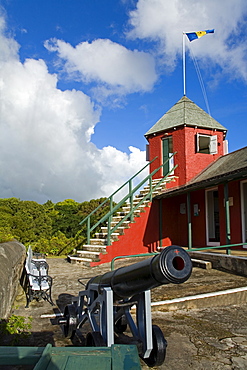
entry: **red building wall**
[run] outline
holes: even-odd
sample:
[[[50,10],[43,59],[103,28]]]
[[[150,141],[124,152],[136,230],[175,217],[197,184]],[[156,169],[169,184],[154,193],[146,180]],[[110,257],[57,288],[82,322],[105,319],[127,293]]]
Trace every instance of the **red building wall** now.
[[[178,166],[174,174],[178,179],[174,182],[168,183],[167,188],[171,188],[179,185],[183,185],[193,178],[209,165],[211,163],[224,154],[223,151],[223,143],[224,135],[222,131],[217,131],[192,127],[182,127],[168,131],[153,135],[148,138],[150,159],[151,160],[157,156],[158,157],[150,166],[150,173],[162,164],[162,139],[172,136],[173,140],[173,152],[177,152],[174,158],[174,164]],[[196,153],[196,137],[197,133],[207,135],[218,135],[218,154],[212,154]],[[154,178],[162,178],[162,170],[160,170],[155,174]]]
[[[202,247],[206,246],[206,219],[205,194],[205,190],[203,189],[191,193],[191,213],[192,235],[192,245],[198,247]],[[194,205],[198,205],[199,212],[198,215],[194,213]]]
[[[228,194],[229,198],[232,198],[232,205],[229,206],[230,212],[230,224],[231,244],[242,243],[242,234],[241,211],[241,198],[240,185],[240,181],[233,181],[228,184]],[[225,246],[226,242],[226,219],[224,201],[224,185],[220,185],[218,189],[219,193],[220,211],[220,244]]]
[[[166,246],[174,244],[182,246],[188,246],[188,224],[187,195],[180,195],[180,196],[163,199],[162,228],[162,246]],[[206,233],[205,200],[205,190],[202,190],[191,193],[191,213],[192,235],[192,245],[200,247],[206,246]],[[198,204],[199,210],[199,215],[194,215],[194,204]],[[186,213],[181,213],[184,208]]]
[[[166,246],[174,244],[182,246],[188,246],[188,226],[187,203],[187,199],[186,195],[181,195],[162,200],[163,207],[162,218],[162,246]],[[206,204],[205,189],[201,189],[190,193],[191,222],[192,232],[192,247],[207,247],[206,228]],[[242,243],[241,209],[241,204],[240,181],[233,181],[228,184],[228,192],[229,198],[233,198],[233,205],[230,206],[230,221],[231,243],[232,244]],[[218,185],[220,221],[220,245],[226,245],[226,213],[224,203],[224,185]],[[186,214],[180,214],[180,204],[186,204]],[[194,214],[194,205],[198,205],[199,210],[198,214]]]
[[[162,202],[162,247],[171,245],[175,245],[186,246],[188,238],[187,215],[187,210],[185,214],[180,214],[180,204],[184,204],[186,208],[186,196],[182,195],[177,197],[163,199]]]
[[[148,140],[149,142],[149,159],[150,161],[154,159],[155,157],[159,157],[157,159],[156,158],[152,164],[151,162],[150,169],[150,174],[162,164],[162,137],[165,135],[161,134],[151,136]],[[153,178],[155,179],[163,177],[162,176],[162,170],[159,170],[154,176]]]
[[[185,127],[182,131],[184,131],[185,139],[185,153],[180,156],[178,150],[178,155],[181,167],[184,162],[185,164],[185,177],[180,179],[180,185],[184,184],[193,178],[203,170],[211,163],[215,161],[218,158],[223,155],[223,131],[217,131],[205,129],[189,127]],[[213,136],[213,135],[217,135],[218,139],[218,154],[212,154],[196,153],[196,135],[201,134]]]
[[[242,233],[241,212],[241,196],[240,185],[240,181],[234,181],[229,184],[229,197],[233,197],[233,204],[230,208],[230,214],[231,236],[231,244],[243,243],[242,242]]]
[[[114,257],[119,256],[138,254],[151,252],[156,251],[158,246],[159,240],[159,230],[157,226],[159,217],[158,210],[157,206],[158,206],[157,202],[153,202],[150,207],[146,207],[144,212],[140,213],[140,217],[135,217],[134,221],[135,222],[131,224],[129,229],[125,229],[124,234],[119,236],[119,240],[113,242],[111,246],[106,246],[106,254],[102,253],[100,255],[100,262],[92,262],[90,266],[95,266],[103,263],[110,262]]]
[[[95,266],[102,263],[110,262],[114,257],[128,255],[151,252],[159,250],[160,242],[160,235],[162,240],[162,248],[171,245],[188,246],[188,224],[187,195],[184,194],[168,198],[160,199],[154,199],[150,206],[145,208],[145,212],[141,213],[140,217],[136,217],[130,228],[125,230],[124,235],[120,235],[118,241],[113,242],[111,246],[107,246],[107,254],[100,254],[101,262],[95,262],[90,265]],[[192,230],[192,247],[207,247],[206,236],[206,204],[205,189],[201,189],[190,193],[191,224]],[[228,196],[233,198],[233,204],[230,208],[231,244],[242,243],[241,207],[240,181],[233,181],[228,184]],[[226,216],[224,204],[224,185],[218,185],[220,221],[220,245],[226,245]],[[160,212],[162,212],[162,223],[161,221],[162,230],[160,230]],[[195,213],[194,205],[198,205],[199,212]]]

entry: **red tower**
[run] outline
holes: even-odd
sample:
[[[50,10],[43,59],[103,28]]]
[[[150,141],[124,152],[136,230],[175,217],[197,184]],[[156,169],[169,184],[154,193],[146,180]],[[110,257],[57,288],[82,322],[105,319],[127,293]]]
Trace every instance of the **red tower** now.
[[[189,99],[185,95],[144,135],[148,141],[148,152],[150,161],[157,156],[158,157],[150,166],[150,172],[167,161],[166,165],[164,166],[163,170],[158,171],[154,177],[159,178],[166,175],[174,165],[179,165],[175,170],[176,181],[168,184],[168,188],[185,184],[197,175],[211,163],[227,152],[227,147],[225,137],[227,129]],[[170,158],[175,151],[175,156]]]

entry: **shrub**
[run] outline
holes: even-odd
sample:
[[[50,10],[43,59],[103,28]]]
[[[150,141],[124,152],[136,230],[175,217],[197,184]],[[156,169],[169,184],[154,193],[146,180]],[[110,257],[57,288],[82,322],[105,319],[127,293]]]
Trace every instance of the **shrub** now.
[[[14,236],[13,236],[9,227],[0,227],[0,243],[4,243],[10,241],[14,239]]]
[[[23,316],[13,315],[11,316],[10,316],[8,320],[1,320],[0,325],[0,330],[2,339],[4,335],[5,336],[11,336],[11,344],[15,345],[16,344],[21,340],[27,337],[31,334],[30,329],[31,331],[31,324],[32,318],[30,317],[27,318]]]
[[[36,243],[32,243],[32,248],[34,252],[43,253],[43,254],[52,255],[59,255],[61,251],[64,251],[64,253],[67,253],[67,246],[69,245],[70,239],[67,238],[62,232],[58,231],[50,240],[43,238],[42,238],[37,242]]]

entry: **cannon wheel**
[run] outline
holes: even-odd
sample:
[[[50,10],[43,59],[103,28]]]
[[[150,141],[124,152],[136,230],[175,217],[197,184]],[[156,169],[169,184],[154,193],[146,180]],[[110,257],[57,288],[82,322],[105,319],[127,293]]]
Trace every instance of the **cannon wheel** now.
[[[119,318],[115,324],[115,332],[119,334],[121,334],[125,332],[127,328],[127,323],[125,322],[126,320],[125,321],[123,315],[120,319]]]
[[[166,353],[167,342],[161,330],[158,326],[154,325],[152,325],[153,348],[148,358],[143,358],[144,361],[149,367],[158,366],[162,365],[165,359]]]
[[[87,334],[86,341],[86,347],[105,347],[106,345],[106,344],[100,332],[90,332]]]
[[[67,337],[72,338],[74,335],[76,330],[77,324],[77,316],[76,309],[75,305],[71,304],[65,307],[64,313],[65,323],[63,327],[65,337]]]

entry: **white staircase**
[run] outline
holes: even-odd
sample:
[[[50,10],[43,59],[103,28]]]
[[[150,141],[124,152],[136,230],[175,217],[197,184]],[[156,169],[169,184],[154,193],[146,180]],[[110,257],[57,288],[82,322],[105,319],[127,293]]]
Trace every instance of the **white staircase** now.
[[[100,232],[95,233],[95,238],[90,239],[90,245],[83,245],[82,250],[77,250],[75,255],[68,255],[68,260],[72,263],[80,263],[86,266],[90,266],[91,262],[96,262],[100,261],[100,253],[106,253],[108,230],[108,226],[102,226]],[[124,235],[125,229],[130,228],[132,222],[129,220],[125,220],[121,225],[115,232],[111,234],[111,242],[117,241],[120,235]],[[130,205],[123,206],[121,211],[117,212],[117,215],[113,216],[111,223],[111,228],[117,225],[130,211]],[[166,183],[174,181],[175,176],[168,176],[162,183],[160,186],[155,189],[152,193],[152,198],[164,191],[166,187]],[[147,185],[134,197],[133,201],[133,205],[137,205],[140,201],[142,199],[149,193],[150,189],[149,185]],[[134,217],[140,217],[141,213],[145,212],[145,208],[150,205],[150,200],[145,200],[134,212]],[[152,180],[152,188],[158,183],[161,179]]]

